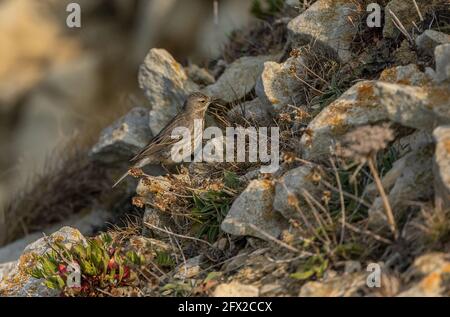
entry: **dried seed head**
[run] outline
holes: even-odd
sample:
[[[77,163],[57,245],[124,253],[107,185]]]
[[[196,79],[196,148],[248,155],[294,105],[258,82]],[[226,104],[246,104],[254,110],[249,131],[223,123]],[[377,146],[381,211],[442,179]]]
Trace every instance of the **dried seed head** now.
[[[300,56],[300,50],[298,49],[292,49],[292,51],[290,53],[290,57],[294,57],[296,58]]]
[[[289,206],[295,207],[299,206],[299,201],[295,194],[289,193],[287,196],[287,202]]]
[[[331,198],[331,192],[329,191],[324,191],[322,195],[322,198],[321,198],[325,205],[328,205]]]
[[[136,196],[132,198],[132,205],[133,205],[139,208],[143,208],[145,204],[145,202],[144,198]]]
[[[387,123],[379,126],[364,126],[357,128],[351,132],[347,133],[344,137],[341,143],[338,144],[336,148],[336,154],[343,158],[349,158],[357,161],[364,162],[374,154],[383,149],[385,149],[390,141],[394,140],[394,132]]]
[[[290,116],[289,114],[284,112],[285,113],[280,113],[279,116],[279,120],[283,122],[290,122],[292,121]]]
[[[316,168],[314,168],[310,176],[311,181],[315,183],[319,183],[321,181],[322,177],[320,170],[319,170]]]
[[[129,173],[132,177],[137,178],[143,176],[144,174],[142,170],[143,169],[137,168],[131,168],[129,172]]]
[[[294,113],[294,120],[298,122],[302,122],[311,117],[311,116],[308,112],[303,109],[297,109]]]
[[[283,161],[288,164],[290,164],[294,162],[295,162],[296,158],[296,155],[294,153],[290,152],[286,152],[284,153],[283,154]]]
[[[284,230],[281,234],[281,240],[287,244],[291,245],[294,241],[295,240],[295,236],[287,230]]]

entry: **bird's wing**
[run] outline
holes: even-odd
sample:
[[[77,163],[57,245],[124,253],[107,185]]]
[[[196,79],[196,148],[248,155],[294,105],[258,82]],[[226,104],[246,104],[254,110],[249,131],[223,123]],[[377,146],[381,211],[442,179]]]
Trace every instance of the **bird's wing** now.
[[[180,140],[180,138],[172,138],[171,134],[173,129],[179,126],[179,125],[182,120],[183,116],[179,114],[173,118],[171,122],[162,129],[143,149],[134,157],[129,161],[135,162],[145,157],[156,153],[162,150],[167,148],[169,146],[174,144]]]

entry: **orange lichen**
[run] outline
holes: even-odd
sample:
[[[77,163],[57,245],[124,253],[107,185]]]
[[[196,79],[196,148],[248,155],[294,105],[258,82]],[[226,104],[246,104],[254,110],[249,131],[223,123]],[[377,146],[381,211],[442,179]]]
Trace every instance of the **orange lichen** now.
[[[363,101],[372,101],[376,98],[374,92],[374,88],[372,83],[368,82],[369,83],[364,83],[360,84],[357,88],[357,92],[358,94],[357,96],[358,100]]]
[[[427,107],[431,108],[442,105],[450,105],[450,90],[448,85],[444,85],[444,86],[433,87],[429,87],[427,95],[429,102]]]
[[[395,67],[391,68],[389,68],[384,70],[381,74],[379,79],[382,81],[393,83],[397,81],[397,75],[398,77],[397,68]]]
[[[441,282],[441,274],[437,272],[433,272],[423,279],[421,283],[421,286],[425,292],[429,293],[433,293],[437,290],[439,289]]]
[[[446,152],[449,153],[450,153],[450,139],[448,140],[444,140],[443,142],[443,146]]]

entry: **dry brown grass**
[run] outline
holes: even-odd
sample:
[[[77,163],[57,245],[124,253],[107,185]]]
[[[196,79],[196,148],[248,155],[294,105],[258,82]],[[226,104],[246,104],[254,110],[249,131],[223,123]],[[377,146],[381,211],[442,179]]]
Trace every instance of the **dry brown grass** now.
[[[87,155],[86,147],[78,146],[76,142],[70,142],[63,149],[54,151],[47,161],[42,171],[34,175],[20,192],[12,198],[8,205],[4,209],[4,222],[0,224],[0,245],[3,245],[29,233],[41,230],[50,224],[57,223],[87,208],[91,207],[101,194],[109,190],[110,182],[105,173],[105,169],[90,161]]]

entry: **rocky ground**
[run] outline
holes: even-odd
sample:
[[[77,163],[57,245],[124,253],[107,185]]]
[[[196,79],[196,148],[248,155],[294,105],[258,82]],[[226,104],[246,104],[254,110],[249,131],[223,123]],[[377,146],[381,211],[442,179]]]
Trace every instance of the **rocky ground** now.
[[[379,1],[384,13],[382,28],[368,28],[366,6],[371,1],[317,0],[298,4],[292,0],[280,11],[264,15],[266,23],[233,34],[220,59],[211,62],[208,68],[181,65],[164,49],[151,49],[140,67],[138,81],[149,105],[135,108],[103,130],[88,156],[69,155],[61,170],[69,172],[38,185],[22,199],[37,200],[24,209],[20,199],[8,209],[2,231],[14,237],[21,228],[12,215],[26,215],[31,206],[39,206],[35,219],[50,208],[60,208],[88,196],[90,202],[83,204],[87,216],[101,218],[126,209],[132,214],[126,224],[111,227],[107,234],[85,237],[74,227],[50,228],[49,235],[34,241],[22,241],[24,252],[10,255],[11,262],[0,265],[0,294],[4,296],[392,296],[446,296],[450,294],[450,170],[450,9],[447,1],[415,1],[417,7],[408,0]],[[170,174],[156,166],[139,172],[116,189],[108,188],[125,170],[127,161],[175,115],[185,97],[195,90],[222,99],[222,105],[209,108],[208,124],[220,126],[275,126],[280,128],[281,166],[275,174],[260,174],[260,164],[191,163]],[[67,285],[67,267],[72,260],[80,263],[83,284],[75,290]],[[47,197],[50,192],[56,198],[43,207],[38,198]],[[372,277],[378,266],[381,270],[379,285]]]

